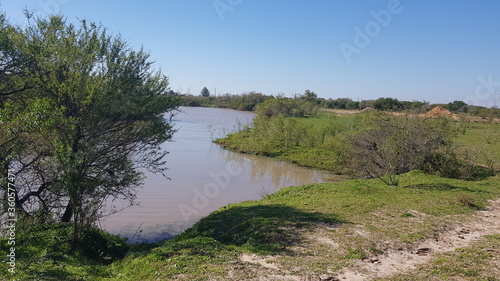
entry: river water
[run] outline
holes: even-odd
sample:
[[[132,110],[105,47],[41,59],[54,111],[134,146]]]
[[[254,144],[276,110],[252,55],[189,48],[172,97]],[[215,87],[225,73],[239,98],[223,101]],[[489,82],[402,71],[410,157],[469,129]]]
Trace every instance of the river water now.
[[[101,227],[111,233],[128,238],[130,243],[143,242],[155,242],[170,238],[180,233],[190,227],[201,218],[225,205],[250,200],[257,200],[284,187],[329,181],[332,176],[326,173],[300,167],[284,162],[269,158],[230,152],[212,143],[215,138],[224,137],[228,133],[237,131],[240,126],[250,123],[254,116],[253,113],[225,109],[193,107],[181,107],[181,112],[174,116],[172,120],[178,130],[174,135],[173,141],[164,143],[162,147],[170,153],[166,157],[168,170],[165,172],[168,179],[161,175],[146,173],[143,187],[137,190],[137,204],[107,217],[100,222]],[[126,204],[122,202],[113,202],[114,209],[122,209]]]

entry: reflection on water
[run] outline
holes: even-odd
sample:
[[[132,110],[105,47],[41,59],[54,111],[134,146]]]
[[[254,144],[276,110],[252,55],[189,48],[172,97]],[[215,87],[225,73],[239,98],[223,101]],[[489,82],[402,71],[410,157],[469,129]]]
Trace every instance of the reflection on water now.
[[[103,228],[114,234],[129,238],[130,242],[163,240],[178,234],[191,226],[202,217],[227,204],[260,199],[263,195],[272,193],[283,187],[328,181],[329,174],[299,167],[273,159],[231,152],[223,149],[211,142],[215,138],[222,137],[229,132],[238,130],[238,124],[248,124],[254,116],[253,113],[211,108],[196,108],[182,107],[182,112],[173,119],[179,131],[174,135],[174,142],[165,142],[164,147],[169,153],[166,157],[168,169],[166,173],[170,180],[158,175],[148,173],[143,188],[137,192],[139,205],[131,207],[108,217],[100,223]]]
[[[324,172],[301,168],[279,160],[251,155],[233,153],[222,149],[219,151],[221,158],[225,157],[226,161],[236,163],[245,170],[246,170],[251,184],[255,186],[261,186],[266,193],[272,193],[285,186],[300,185],[317,182],[324,182],[326,178]]]

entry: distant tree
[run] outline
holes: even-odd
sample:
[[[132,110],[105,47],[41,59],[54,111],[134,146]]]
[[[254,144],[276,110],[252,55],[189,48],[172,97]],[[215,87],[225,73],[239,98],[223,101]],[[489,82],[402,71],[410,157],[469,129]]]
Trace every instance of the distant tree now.
[[[359,104],[359,109],[364,109],[370,107],[370,108],[374,108],[374,100],[361,100]]]
[[[307,101],[314,102],[315,102],[317,98],[317,94],[312,91],[308,90],[306,90],[304,94],[301,96],[300,97],[305,100]]]
[[[330,100],[326,102],[326,106],[329,108],[342,109],[359,109],[360,103],[358,102],[356,102],[349,98],[339,98],[335,100]]]
[[[396,99],[392,98],[380,98],[376,100],[375,100],[373,104],[373,107],[378,110],[388,111],[389,110],[400,110],[402,106],[400,102]]]
[[[32,221],[44,223],[61,221],[73,224],[73,242],[77,244],[84,230],[95,223],[103,206],[108,199],[120,198],[133,202],[135,198],[134,189],[141,184],[143,177],[138,168],[142,167],[154,172],[161,172],[165,170],[163,157],[167,154],[160,145],[171,139],[174,129],[163,115],[176,109],[178,103],[177,97],[168,95],[168,80],[162,73],[153,71],[149,55],[142,50],[134,51],[119,37],[110,36],[102,26],[82,20],[79,25],[69,24],[59,15],[48,19],[32,18],[24,29],[4,23],[0,33],[0,67],[13,66],[0,79],[9,81],[0,87],[2,104],[0,108],[0,120],[2,135],[0,146],[2,166],[16,172],[15,204],[20,214]],[[3,184],[3,197],[7,194]]]
[[[399,104],[400,110],[404,110],[409,112],[418,113],[423,113],[429,111],[428,104],[429,103],[417,101],[401,101]]]
[[[457,113],[463,112],[467,112],[468,108],[468,106],[465,102],[461,101],[453,101],[444,106],[444,107],[452,112]]]
[[[209,97],[210,95],[210,91],[205,87],[201,90],[201,94],[199,94],[203,97]]]
[[[314,103],[304,100],[299,99],[283,98],[276,98],[272,99],[268,99],[261,103],[257,105],[255,110],[258,116],[267,116],[265,117],[279,116],[280,115],[286,117],[304,117],[312,115],[316,115],[318,110],[318,106]]]

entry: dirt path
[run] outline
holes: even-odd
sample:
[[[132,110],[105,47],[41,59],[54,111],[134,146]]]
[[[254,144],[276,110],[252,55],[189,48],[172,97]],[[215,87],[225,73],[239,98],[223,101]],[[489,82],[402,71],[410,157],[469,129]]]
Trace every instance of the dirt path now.
[[[329,112],[331,112],[339,114],[355,114],[363,112],[360,110],[349,110],[335,109],[321,108],[320,111]]]
[[[346,280],[353,281],[370,280],[376,278],[388,277],[397,274],[404,273],[408,273],[417,268],[417,266],[428,262],[437,254],[453,251],[458,248],[469,246],[483,236],[500,233],[500,199],[489,202],[491,205],[486,209],[478,212],[470,222],[465,223],[458,227],[441,235],[441,236],[434,240],[425,241],[417,246],[414,251],[397,250],[395,249],[375,258],[363,260],[346,270],[341,271],[334,280]]]

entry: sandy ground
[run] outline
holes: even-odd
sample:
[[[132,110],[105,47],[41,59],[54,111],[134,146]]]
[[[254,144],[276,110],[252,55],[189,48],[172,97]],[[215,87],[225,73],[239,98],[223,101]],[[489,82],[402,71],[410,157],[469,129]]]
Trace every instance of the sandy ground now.
[[[368,259],[359,262],[349,269],[342,272],[332,280],[348,280],[352,281],[365,280],[370,280],[374,278],[381,278],[403,273],[408,273],[417,268],[417,266],[430,261],[434,255],[453,251],[459,248],[470,246],[474,242],[486,235],[496,234],[500,233],[500,198],[494,201],[491,201],[491,205],[487,209],[479,211],[471,221],[443,234],[436,239],[423,242],[411,251],[396,250],[390,251],[374,259]]]
[[[477,212],[469,221],[443,233],[435,239],[425,241],[417,245],[412,250],[400,249],[385,250],[384,254],[368,259],[361,260],[348,267],[332,273],[319,276],[310,277],[282,274],[279,264],[275,264],[276,257],[270,256],[260,256],[252,254],[245,254],[240,257],[240,262],[253,264],[258,268],[253,280],[265,281],[270,280],[279,280],[302,281],[310,280],[329,281],[360,281],[371,280],[377,278],[386,278],[397,274],[410,273],[418,268],[417,267],[431,261],[435,255],[453,251],[459,248],[471,246],[475,242],[487,235],[491,235],[500,233],[500,198],[490,202],[489,208]],[[334,247],[339,247],[334,241],[319,241],[327,246]]]
[[[320,111],[329,112],[331,112],[339,114],[355,114],[363,112],[360,110],[347,110],[335,109],[321,108]]]

